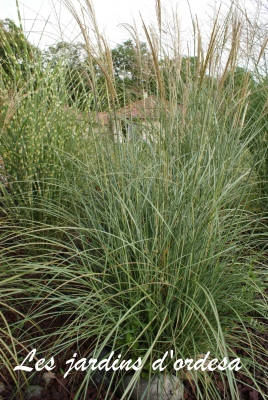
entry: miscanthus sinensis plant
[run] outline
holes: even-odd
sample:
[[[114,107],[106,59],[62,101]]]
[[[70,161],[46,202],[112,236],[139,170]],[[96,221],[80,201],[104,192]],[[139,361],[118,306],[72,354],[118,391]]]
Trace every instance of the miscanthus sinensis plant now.
[[[42,350],[54,355],[63,350],[77,346],[92,337],[96,356],[105,344],[125,359],[141,357],[144,363],[142,374],[150,379],[153,373],[150,366],[168,350],[173,350],[174,359],[198,358],[209,351],[214,359],[235,359],[239,348],[243,369],[239,372],[251,378],[252,386],[264,395],[265,387],[262,378],[267,371],[258,361],[266,353],[257,336],[264,328],[263,322],[267,317],[267,299],[264,292],[266,276],[264,250],[267,231],[264,217],[259,215],[256,177],[249,149],[258,132],[244,123],[250,97],[247,86],[235,93],[231,76],[239,61],[241,21],[233,8],[223,22],[215,19],[207,47],[196,25],[196,62],[185,69],[186,79],[181,79],[181,59],[175,46],[172,52],[162,39],[157,41],[157,30],[153,31],[143,25],[151,51],[155,74],[156,116],[147,116],[147,124],[137,123],[137,138],[120,143],[112,140],[106,128],[90,129],[91,140],[73,148],[52,148],[51,171],[58,165],[64,165],[61,174],[41,177],[56,195],[51,197],[44,191],[33,204],[22,201],[25,191],[22,180],[19,196],[8,206],[2,224],[10,236],[1,236],[1,255],[5,289],[4,308],[11,304],[15,310],[18,304],[32,304],[26,316],[21,316],[8,330],[22,346],[26,346],[24,323],[54,317],[60,313],[70,318],[54,335],[53,348]],[[206,371],[173,371],[173,360],[167,359],[165,372],[176,374],[182,379],[190,379],[195,385],[197,399],[221,399],[213,373]],[[116,86],[113,80],[111,54],[100,50],[98,62],[106,80],[107,98],[114,124],[118,126],[116,111]],[[230,399],[239,399],[238,385],[240,378],[232,370],[218,371]],[[71,9],[82,30],[89,59],[97,59],[81,18],[69,2],[65,2]],[[92,371],[87,369],[84,381],[75,398],[83,399]],[[27,348],[37,347],[36,340],[27,339]],[[15,284],[19,290],[12,301],[12,288]],[[87,2],[91,20],[95,23],[91,5]],[[95,25],[99,46],[103,43]],[[12,132],[25,128],[18,123]],[[39,165],[34,160],[31,166],[36,171]],[[158,20],[160,25],[162,12],[158,7]],[[10,363],[14,362],[14,354],[10,352]],[[138,370],[134,379],[138,381],[140,374]],[[141,136],[148,132],[147,141]],[[176,106],[179,99],[183,107]],[[34,211],[41,211],[42,218]]]

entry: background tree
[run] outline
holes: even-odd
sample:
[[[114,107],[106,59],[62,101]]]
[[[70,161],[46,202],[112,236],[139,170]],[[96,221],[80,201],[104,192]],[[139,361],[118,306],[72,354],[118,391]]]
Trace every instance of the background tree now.
[[[139,52],[143,60],[148,59],[150,56],[146,43],[140,42],[138,47],[130,39],[118,45],[111,51],[113,60],[114,72],[115,70],[115,76],[122,78],[129,77],[127,78],[137,79],[140,73],[141,67],[141,61],[139,56],[138,58]]]
[[[119,94],[127,93],[127,97],[131,100],[139,100],[145,92],[149,95],[155,93],[155,84],[153,62],[151,54],[145,42],[140,42],[136,44],[130,39],[120,44],[118,44],[111,52],[117,89]],[[121,99],[123,101],[122,96]]]

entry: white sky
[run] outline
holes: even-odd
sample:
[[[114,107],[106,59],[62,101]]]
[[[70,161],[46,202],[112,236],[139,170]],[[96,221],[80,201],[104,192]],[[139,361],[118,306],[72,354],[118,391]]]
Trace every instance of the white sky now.
[[[32,43],[39,45],[43,48],[60,40],[73,40],[78,36],[79,31],[72,17],[62,4],[60,0],[21,0],[19,4],[20,11],[24,29],[27,36]],[[130,37],[126,29],[119,25],[124,23],[133,24],[133,17],[137,24],[138,30],[141,30],[141,20],[138,12],[141,13],[146,23],[151,23],[156,24],[155,11],[155,0],[93,0],[94,7],[99,27],[109,40],[111,47],[114,47],[117,43],[121,43]],[[162,5],[168,13],[177,8],[177,10],[181,24],[182,33],[188,34],[187,29],[191,24],[191,19],[188,2],[189,2],[192,14],[197,15],[199,19],[208,21],[213,12],[212,8],[216,9],[224,2],[220,0],[162,0]],[[0,0],[0,19],[9,18],[17,22],[17,17],[16,0]],[[40,43],[40,33],[44,30]],[[74,0],[74,4],[78,4],[78,0]],[[60,21],[61,28],[58,26]]]
[[[19,2],[20,11],[24,29],[31,42],[38,44],[40,36],[40,32],[45,29],[42,39],[42,47],[52,43],[63,38],[67,39],[74,38],[79,33],[72,17],[63,5],[61,5],[59,0],[23,0]],[[93,0],[93,4],[100,29],[105,32],[112,46],[130,37],[125,28],[118,26],[124,23],[132,24],[134,18],[139,29],[141,26],[139,11],[146,22],[155,22],[155,0]],[[171,11],[172,7],[177,9],[183,23],[181,28],[186,29],[191,23],[189,8],[186,0],[162,0],[162,3],[167,11]],[[16,0],[0,0],[0,19],[9,18],[17,22],[17,17]],[[189,0],[191,7],[193,13],[203,18],[207,12],[211,13],[206,0]],[[59,27],[58,18],[61,24],[61,30]],[[212,4],[220,4],[216,2],[212,1]]]

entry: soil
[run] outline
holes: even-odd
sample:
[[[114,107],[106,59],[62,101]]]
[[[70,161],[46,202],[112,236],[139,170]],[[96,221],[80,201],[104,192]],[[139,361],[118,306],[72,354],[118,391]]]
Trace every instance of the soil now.
[[[51,372],[45,370],[38,372],[34,372],[29,379],[29,386],[38,385],[39,389],[44,388],[39,396],[29,396],[27,393],[27,387],[24,382],[21,371],[17,371],[16,380],[12,379],[11,375],[7,368],[3,367],[0,374],[0,400],[72,400],[77,393],[85,377],[85,373],[80,371],[74,373],[70,372],[68,376],[64,378],[64,372],[66,372],[66,360],[70,359],[77,350],[77,349],[70,347],[68,351],[57,355],[56,366]],[[259,376],[260,380],[267,383],[266,387],[262,386],[265,396],[264,398],[253,386],[253,382],[248,378],[237,372],[238,385],[239,389],[239,400],[263,400],[268,398],[268,376]],[[114,394],[113,387],[109,389],[103,385],[92,382],[87,385],[86,396],[81,395],[81,399],[94,400],[92,399],[104,400],[108,392],[108,400],[124,400]],[[42,338],[43,334],[40,330],[28,323],[25,327],[25,331],[29,338],[35,338],[39,348],[43,348],[50,349],[56,338],[52,335],[46,343]],[[58,315],[58,317],[44,322],[39,322],[39,327],[46,333],[55,332],[67,322],[65,316]],[[222,378],[218,375],[214,373],[213,379],[217,384],[217,389],[222,399],[227,400],[231,400],[232,398],[228,389],[228,382],[222,382]],[[198,399],[196,387],[191,381],[186,380],[183,382],[185,389],[184,400],[194,400]],[[267,368],[268,362],[268,329],[265,334],[260,335],[260,342],[263,346],[265,356],[260,360],[255,361]],[[76,358],[88,357],[88,351],[92,349],[93,341],[89,339],[86,343],[77,344],[80,352]],[[15,313],[8,311],[4,314],[6,319],[11,325],[17,318]],[[237,348],[237,355],[244,355],[245,349],[242,351]],[[20,395],[16,394],[17,390],[16,383],[21,385],[19,391]],[[24,357],[29,353],[25,350],[19,353]],[[37,351],[37,358],[41,358],[40,352]],[[198,387],[201,392],[203,387]],[[23,311],[23,307],[18,311]]]

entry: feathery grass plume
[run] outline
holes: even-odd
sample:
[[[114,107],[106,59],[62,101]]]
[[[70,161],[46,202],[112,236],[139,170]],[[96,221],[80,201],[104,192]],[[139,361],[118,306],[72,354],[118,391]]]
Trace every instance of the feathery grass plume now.
[[[81,1],[79,1],[80,9],[81,14],[76,9],[70,0],[63,0],[62,2],[67,8],[73,16],[79,27],[85,43],[85,49],[87,53],[92,75],[95,76],[95,71],[93,63],[97,63],[105,78],[108,99],[110,108],[113,109],[117,100],[117,96],[114,84],[113,65],[112,65],[110,52],[107,44],[104,38],[101,34],[99,30],[93,6],[90,0],[85,0],[85,7],[83,7]],[[95,44],[91,39],[88,30],[90,26],[94,36]],[[98,92],[97,88],[95,85],[95,91]]]
[[[237,81],[242,24],[233,6],[223,22],[217,13],[208,42],[202,35],[196,22],[194,52],[187,57],[180,53],[182,46],[176,42],[180,32],[174,32],[173,41],[162,28],[160,41],[157,32],[142,23],[149,43],[155,74],[140,87],[151,87],[154,108],[143,115],[128,117],[127,122],[138,133],[121,142],[111,141],[107,135],[108,128],[99,126],[97,131],[89,128],[90,141],[82,137],[84,125],[78,128],[76,139],[71,134],[76,124],[62,109],[68,98],[61,68],[56,68],[51,76],[43,75],[34,94],[23,100],[4,141],[7,164],[12,165],[13,186],[18,187],[15,200],[10,202],[1,222],[4,228],[9,226],[10,241],[0,235],[0,254],[4,271],[16,271],[11,284],[20,291],[16,299],[7,296],[6,301],[14,307],[31,305],[22,319],[9,325],[9,333],[25,347],[34,348],[37,338],[25,338],[22,330],[25,322],[53,319],[60,313],[66,316],[66,323],[55,332],[40,335],[50,344],[39,350],[54,355],[92,340],[90,348],[84,357],[98,357],[105,344],[126,360],[141,357],[143,361],[142,371],[136,371],[132,382],[137,382],[142,375],[151,380],[154,372],[151,364],[172,349],[175,358],[167,357],[165,373],[177,375],[183,381],[189,380],[198,399],[222,399],[223,393],[218,390],[217,382],[222,381],[225,395],[234,400],[239,398],[239,383],[246,377],[250,378],[250,384],[261,396],[265,396],[267,366],[258,362],[266,353],[259,338],[267,323],[267,275],[266,260],[267,220],[258,207],[261,195],[256,181],[257,165],[267,162],[262,153],[253,149],[260,140],[258,124],[262,127],[262,113],[250,115],[252,109],[251,80],[246,73],[241,81]],[[96,95],[100,94],[93,62],[97,62],[106,80],[105,105],[115,126],[126,114],[126,108],[118,110],[111,54],[98,29],[92,4],[88,0],[81,16],[70,1],[64,0],[80,27],[92,67],[91,81]],[[174,360],[192,358],[194,363],[209,351],[212,358],[232,360],[239,357],[243,368],[237,373],[231,370],[213,372],[182,369],[174,371]],[[23,138],[22,152],[17,159],[23,166],[16,172],[15,151],[10,151],[13,138]],[[84,397],[93,372],[90,368],[84,372],[84,380],[75,396],[77,400]],[[96,35],[95,49],[85,25],[85,9],[89,13]],[[29,182],[45,183],[41,189],[30,186]],[[10,365],[20,353],[8,355]],[[122,375],[117,371],[114,375],[115,386]],[[130,384],[124,393],[129,399],[131,390]],[[53,146],[48,145],[47,134],[51,135]],[[116,389],[111,383],[110,388],[114,393]],[[30,137],[35,147],[30,147]],[[49,341],[53,336],[53,346]]]

